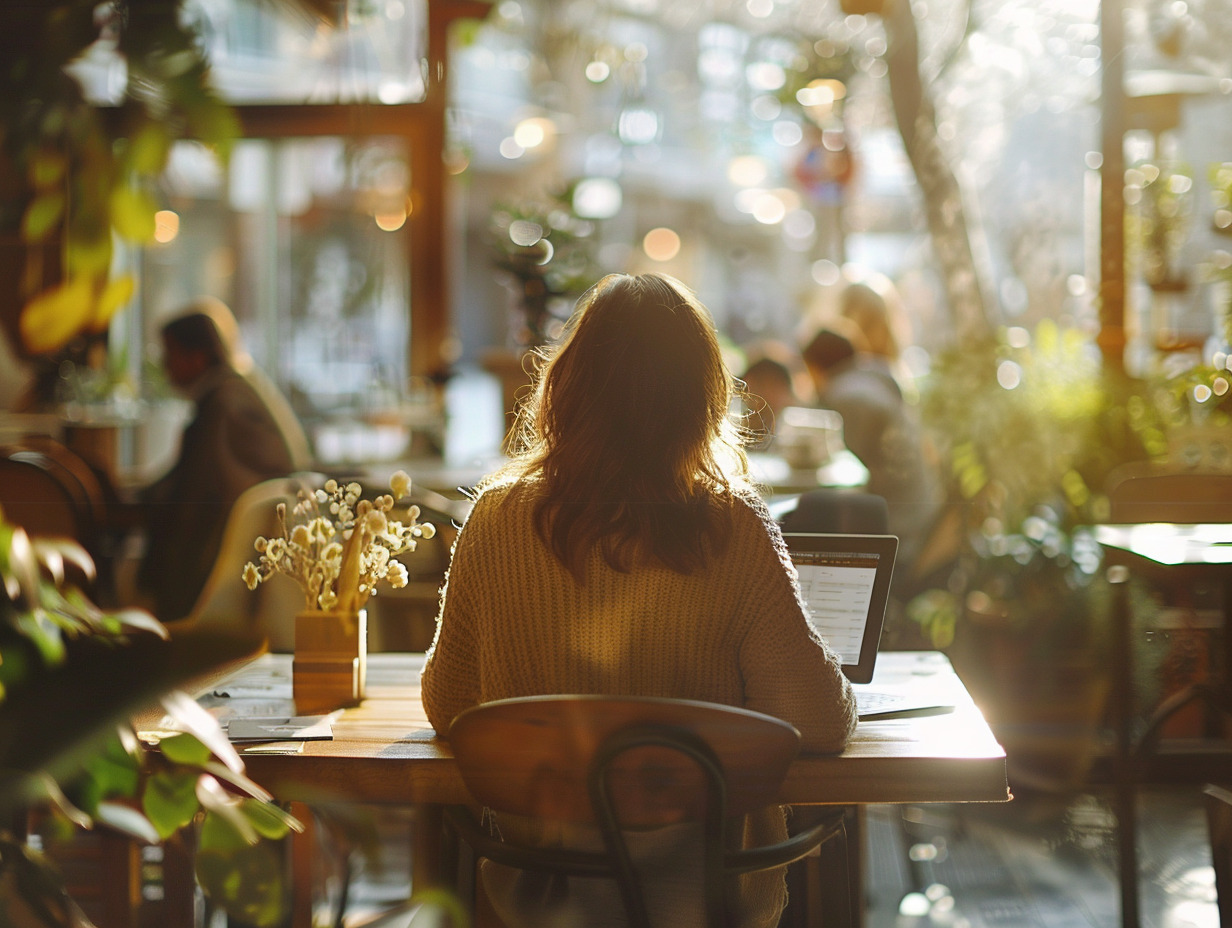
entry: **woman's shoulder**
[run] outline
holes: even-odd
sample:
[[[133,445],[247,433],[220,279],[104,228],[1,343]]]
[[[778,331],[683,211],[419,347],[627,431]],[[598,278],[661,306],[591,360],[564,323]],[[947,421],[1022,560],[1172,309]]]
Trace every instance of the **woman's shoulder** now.
[[[735,489],[731,493],[732,503],[731,509],[733,522],[740,527],[751,527],[756,524],[768,529],[777,527],[764,500],[754,489]]]
[[[533,511],[538,495],[535,482],[525,479],[498,482],[482,486],[475,497],[466,524],[478,521],[486,522],[525,518]]]
[[[747,552],[750,548],[763,551],[772,551],[779,561],[785,560],[787,556],[781,529],[775,521],[763,499],[754,491],[733,491],[730,508],[730,538],[737,548]]]

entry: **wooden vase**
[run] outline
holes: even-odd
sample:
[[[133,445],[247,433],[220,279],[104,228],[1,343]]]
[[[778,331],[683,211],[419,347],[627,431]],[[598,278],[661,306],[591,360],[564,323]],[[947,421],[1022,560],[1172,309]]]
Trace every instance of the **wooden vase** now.
[[[301,612],[295,617],[295,641],[292,670],[294,699],[297,713],[303,715],[327,713],[336,709],[358,704],[365,692],[367,639],[367,620],[366,609],[355,612],[342,612],[317,610]]]

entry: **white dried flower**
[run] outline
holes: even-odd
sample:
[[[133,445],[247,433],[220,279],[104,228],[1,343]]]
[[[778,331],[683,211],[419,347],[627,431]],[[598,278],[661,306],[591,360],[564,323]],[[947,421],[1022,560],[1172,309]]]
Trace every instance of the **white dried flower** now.
[[[390,488],[395,499],[400,499],[408,494],[411,488],[411,477],[403,470],[398,470],[390,477]]]
[[[389,564],[385,579],[389,582],[390,586],[396,589],[404,588],[409,581],[409,573],[406,567],[401,562],[394,561]]]
[[[416,538],[432,538],[436,529],[429,523],[418,524],[419,506],[409,506],[407,524],[390,518],[396,500],[410,491],[410,478],[401,470],[391,477],[391,494],[380,494],[370,501],[362,499],[362,488],[354,482],[341,486],[332,478],[316,491],[301,490],[288,521],[286,503],[277,506],[281,537],[257,537],[253,546],[260,555],[257,563],[246,563],[241,577],[250,590],[277,572],[286,574],[302,585],[309,609],[360,608],[368,597],[376,593],[379,580],[401,588],[409,581],[409,571],[395,556],[416,550]],[[346,544],[357,545],[359,572],[342,578],[342,562]]]

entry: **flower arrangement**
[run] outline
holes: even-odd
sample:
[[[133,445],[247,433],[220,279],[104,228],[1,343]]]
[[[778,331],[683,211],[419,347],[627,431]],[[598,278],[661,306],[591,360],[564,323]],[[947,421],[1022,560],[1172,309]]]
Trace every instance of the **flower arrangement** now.
[[[430,539],[436,534],[433,524],[418,522],[419,506],[408,506],[405,523],[391,518],[396,503],[410,492],[411,478],[403,471],[397,471],[390,479],[391,494],[384,494],[373,500],[360,499],[361,487],[356,483],[340,484],[331,478],[317,491],[301,489],[288,521],[287,505],[281,502],[276,509],[282,536],[256,538],[255,547],[260,554],[257,563],[249,562],[244,567],[243,578],[250,591],[276,573],[282,573],[297,581],[305,592],[308,610],[355,612],[362,608],[380,580],[397,589],[409,582],[406,567],[395,558],[403,552],[414,551],[419,539]]]

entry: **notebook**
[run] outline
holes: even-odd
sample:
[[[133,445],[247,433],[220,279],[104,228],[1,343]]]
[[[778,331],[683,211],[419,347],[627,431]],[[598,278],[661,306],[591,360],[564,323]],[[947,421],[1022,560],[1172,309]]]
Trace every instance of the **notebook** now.
[[[786,533],[784,537],[798,576],[811,623],[840,658],[843,672],[853,684],[861,719],[905,717],[949,712],[954,708],[910,693],[866,688],[874,672],[899,539],[891,535]]]

